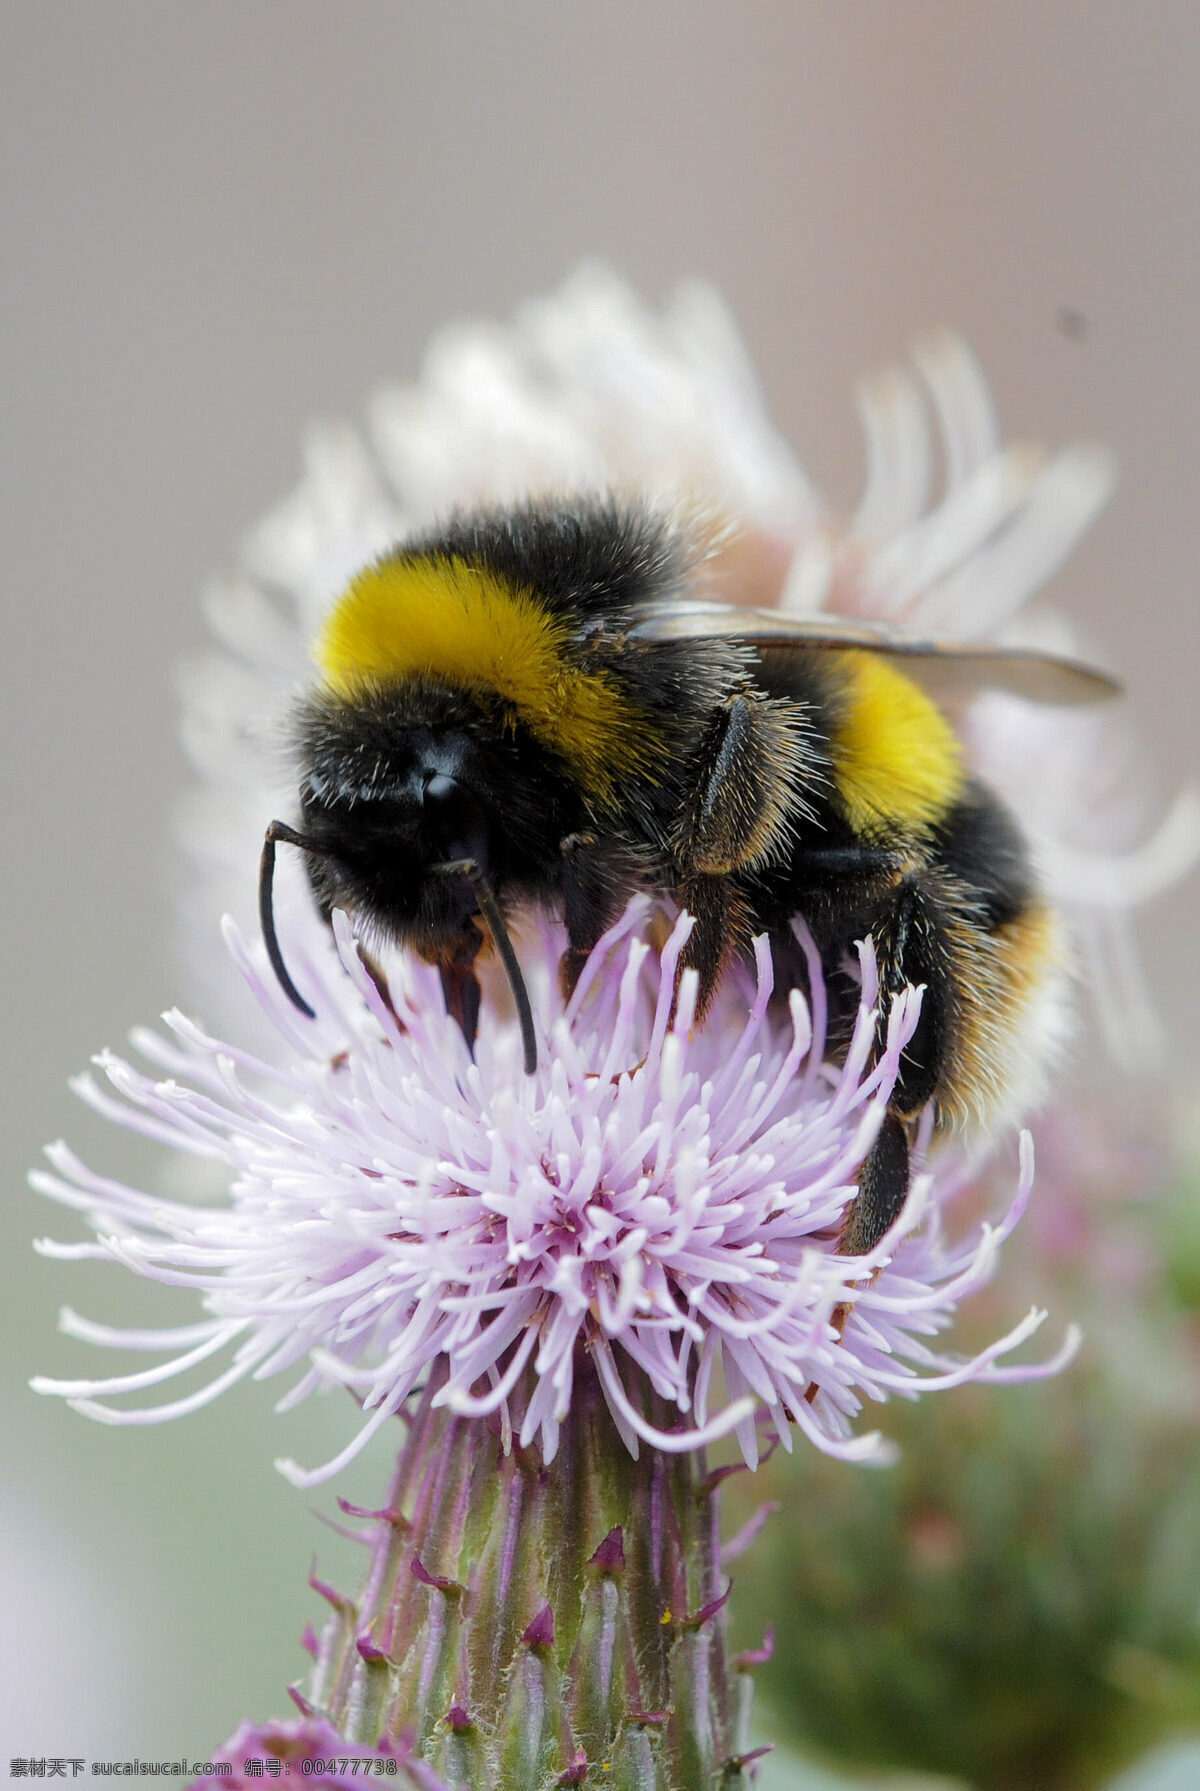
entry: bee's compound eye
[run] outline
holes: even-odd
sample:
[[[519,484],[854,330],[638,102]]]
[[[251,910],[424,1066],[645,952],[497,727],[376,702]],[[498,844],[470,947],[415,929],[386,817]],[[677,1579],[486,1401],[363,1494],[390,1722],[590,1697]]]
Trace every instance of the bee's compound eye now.
[[[454,779],[443,773],[435,773],[423,787],[423,818],[432,847],[445,860],[472,859],[484,876],[490,875],[488,828],[484,810],[472,793]]]

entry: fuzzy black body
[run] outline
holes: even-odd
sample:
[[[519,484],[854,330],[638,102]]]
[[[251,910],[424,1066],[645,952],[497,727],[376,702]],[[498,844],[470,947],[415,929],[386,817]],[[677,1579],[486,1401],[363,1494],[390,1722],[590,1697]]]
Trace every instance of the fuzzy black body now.
[[[779,977],[805,981],[791,921],[802,916],[818,944],[839,1025],[847,1025],[858,1001],[850,966],[855,940],[873,938],[885,991],[925,984],[923,1012],[890,1111],[842,1235],[848,1252],[869,1251],[897,1216],[908,1182],[908,1133],[928,1107],[943,1125],[983,1116],[1003,1105],[1004,1063],[1039,971],[1047,927],[1018,831],[994,796],[962,771],[947,724],[900,672],[877,673],[866,655],[791,642],[781,651],[729,636],[662,638],[646,622],[689,591],[695,564],[685,536],[651,512],[611,501],[550,503],[462,517],[438,535],[405,543],[349,588],[324,647],[325,679],[296,713],[301,833],[282,832],[305,848],[317,902],[364,917],[384,940],[408,946],[441,967],[448,1004],[470,1035],[479,1003],[472,965],[483,940],[475,882],[457,869],[470,864],[505,912],[536,903],[564,916],[569,942],[563,977],[570,985],[587,953],[636,888],[670,896],[696,918],[687,961],[699,972],[701,1016],[727,965],[762,930],[771,933]]]
[[[484,569],[504,584],[529,592],[568,628],[571,658],[584,674],[616,683],[642,737],[636,763],[610,792],[589,792],[568,752],[540,739],[494,690],[422,674],[364,682],[351,699],[317,688],[298,709],[295,724],[303,834],[321,848],[308,858],[314,890],[323,909],[341,906],[371,922],[383,941],[410,946],[434,963],[479,948],[470,889],[429,875],[430,863],[474,856],[507,908],[535,902],[563,912],[573,945],[586,952],[636,889],[672,887],[672,841],[713,713],[742,678],[748,652],[721,642],[698,654],[694,643],[636,644],[628,636],[646,604],[677,587],[687,571],[681,545],[657,518],[615,506],[506,512],[462,518],[441,534],[404,545],[404,559],[450,561]],[[451,778],[462,795],[452,816],[427,798],[428,787],[439,774]]]

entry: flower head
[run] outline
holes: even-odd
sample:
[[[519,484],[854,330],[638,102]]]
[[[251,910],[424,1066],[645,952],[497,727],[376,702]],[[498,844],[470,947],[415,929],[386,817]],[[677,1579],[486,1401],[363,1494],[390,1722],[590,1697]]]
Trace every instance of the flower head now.
[[[674,981],[691,922],[680,916],[660,952],[647,943],[651,906],[639,897],[594,950],[569,1003],[558,994],[559,928],[531,925],[522,952],[544,1044],[536,1075],[522,1075],[518,1026],[486,1007],[474,1062],[444,1005],[436,971],[406,959],[386,992],[362,963],[349,922],[335,916],[336,951],[314,921],[293,917],[290,948],[317,1016],[301,1021],[228,929],[234,957],[286,1046],[275,1066],[211,1039],[177,1013],[166,1016],[174,1043],[143,1034],[137,1043],[169,1076],[155,1081],[110,1055],[97,1060],[120,1100],[81,1084],[92,1104],[176,1148],[223,1160],[231,1172],[228,1206],[202,1209],[169,1202],[94,1175],[60,1144],[38,1186],[89,1217],[97,1243],[41,1246],[52,1255],[117,1259],[146,1277],[196,1288],[210,1316],[176,1334],[111,1330],[65,1315],[66,1329],[96,1343],[178,1352],[146,1372],[90,1382],[36,1382],[107,1422],[146,1423],[197,1408],[238,1378],[301,1369],[280,1406],[289,1408],[322,1383],[346,1383],[367,1416],[345,1451],[314,1473],[280,1464],[301,1485],[332,1475],[440,1364],[439,1401],[464,1414],[498,1413],[506,1434],[552,1458],[584,1351],[625,1443],[683,1451],[733,1430],[748,1461],[757,1460],[759,1418],[788,1445],[795,1425],[826,1452],[856,1459],[878,1453],[878,1437],[850,1435],[863,1398],[1049,1371],[996,1365],[1042,1321],[1038,1311],[971,1361],[947,1357],[932,1346],[959,1299],[983,1282],[1028,1193],[1028,1164],[1007,1218],[958,1248],[943,1240],[932,1178],[918,1176],[901,1220],[868,1256],[840,1255],[836,1239],[919,1014],[919,992],[906,991],[889,1010],[884,1050],[875,1053],[879,998],[871,949],[860,948],[861,999],[852,1041],[840,1066],[825,1062],[822,983],[811,953],[812,1008],[797,990],[774,1002],[770,953],[760,940],[755,974],[731,973],[705,1026],[692,1029],[695,973]],[[106,1398],[152,1387],[232,1349],[232,1362],[197,1392],[160,1406],[113,1408]],[[651,1395],[680,1413],[668,1429],[647,1413]]]

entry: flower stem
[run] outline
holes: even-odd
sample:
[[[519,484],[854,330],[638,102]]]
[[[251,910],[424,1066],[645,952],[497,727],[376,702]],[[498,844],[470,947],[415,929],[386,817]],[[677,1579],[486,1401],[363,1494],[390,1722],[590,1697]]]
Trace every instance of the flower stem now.
[[[725,1644],[716,1487],[699,1452],[668,1455],[643,1446],[635,1461],[616,1430],[587,1357],[583,1357],[555,1459],[547,1466],[535,1450],[505,1445],[498,1420],[462,1417],[435,1403],[442,1376],[435,1373],[412,1415],[384,1510],[376,1514],[370,1568],[359,1600],[337,1599],[320,1644],[311,1701],[349,1740],[365,1745],[409,1741],[440,1777],[472,1791],[513,1791],[601,1783],[615,1791],[706,1791],[745,1783],[733,1704],[749,1707],[732,1680]]]

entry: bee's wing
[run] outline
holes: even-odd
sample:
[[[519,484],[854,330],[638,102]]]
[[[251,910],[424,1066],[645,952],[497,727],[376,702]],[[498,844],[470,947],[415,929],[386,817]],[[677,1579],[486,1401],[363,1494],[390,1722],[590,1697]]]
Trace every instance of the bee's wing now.
[[[721,639],[745,642],[763,655],[820,650],[865,649],[902,660],[904,671],[937,699],[950,699],[993,688],[1041,703],[1075,706],[1109,699],[1121,693],[1121,684],[1108,674],[1073,659],[1026,648],[910,635],[880,624],[844,617],[799,617],[776,611],[749,609],[690,597],[647,604],[628,632],[633,639],[660,641]]]

